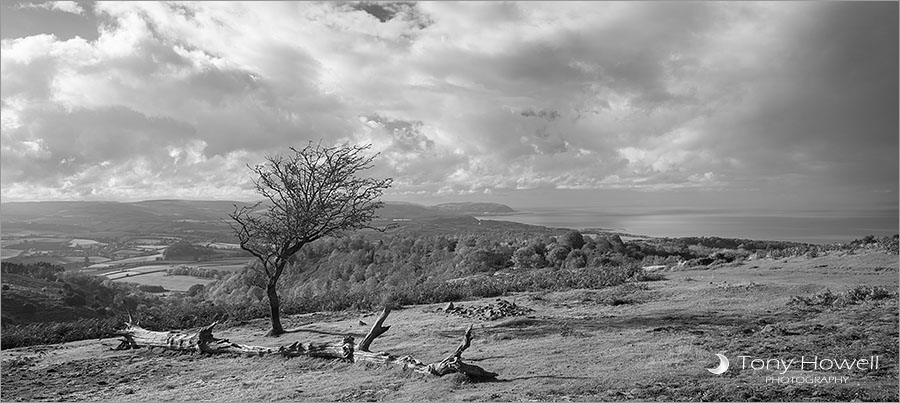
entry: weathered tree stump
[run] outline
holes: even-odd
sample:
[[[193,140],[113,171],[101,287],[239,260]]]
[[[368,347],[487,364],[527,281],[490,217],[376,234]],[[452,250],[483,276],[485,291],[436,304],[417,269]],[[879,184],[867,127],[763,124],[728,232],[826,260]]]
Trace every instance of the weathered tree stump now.
[[[362,341],[358,345],[352,336],[346,336],[339,342],[322,343],[316,342],[297,342],[276,348],[233,343],[226,339],[218,339],[211,334],[217,321],[192,333],[149,331],[128,321],[126,328],[115,333],[123,338],[117,350],[145,347],[159,347],[169,350],[210,354],[267,355],[279,355],[285,357],[293,357],[304,356],[342,360],[350,362],[367,362],[377,364],[394,364],[419,373],[441,376],[453,373],[461,373],[474,380],[491,380],[496,378],[497,374],[473,365],[462,362],[461,354],[471,345],[472,335],[472,325],[467,328],[462,342],[453,353],[440,362],[426,364],[410,356],[397,357],[385,352],[371,352],[369,349],[373,341],[391,327],[382,325],[391,311],[386,307]]]

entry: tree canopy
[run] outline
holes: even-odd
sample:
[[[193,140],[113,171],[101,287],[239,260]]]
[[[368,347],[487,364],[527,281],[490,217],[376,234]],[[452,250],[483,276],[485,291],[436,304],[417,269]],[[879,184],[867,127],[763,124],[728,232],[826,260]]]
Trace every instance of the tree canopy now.
[[[250,167],[256,177],[254,181],[257,192],[266,199],[251,206],[235,207],[230,223],[239,241],[240,247],[260,260],[260,269],[268,279],[267,292],[272,311],[272,335],[283,333],[278,315],[277,283],[288,261],[305,245],[322,237],[339,235],[345,231],[370,227],[369,222],[376,217],[376,211],[384,204],[378,199],[393,181],[389,178],[381,179],[359,176],[360,172],[370,169],[376,155],[367,156],[370,145],[343,145],[331,147],[311,143],[301,149],[292,148],[289,155],[267,156],[265,163]]]

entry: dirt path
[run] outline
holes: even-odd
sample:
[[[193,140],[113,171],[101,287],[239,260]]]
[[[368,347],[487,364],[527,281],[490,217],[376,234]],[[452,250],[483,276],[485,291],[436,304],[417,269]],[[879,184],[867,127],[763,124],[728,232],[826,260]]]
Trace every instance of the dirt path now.
[[[789,305],[792,296],[811,295],[827,289],[838,292],[855,285],[880,285],[892,290],[898,289],[897,256],[868,254],[854,256],[755,261],[715,269],[666,272],[667,280],[595,290],[516,294],[502,299],[534,311],[493,321],[441,312],[445,304],[411,307],[393,312],[386,322],[393,328],[373,344],[374,349],[436,362],[454,349],[467,325],[474,324],[475,339],[463,359],[500,374],[500,382],[473,384],[457,376],[434,378],[387,367],[303,358],[202,356],[153,350],[109,351],[118,341],[110,339],[6,350],[2,354],[2,401],[114,400],[119,401],[251,400],[404,401],[440,400],[475,401],[569,400],[573,401],[664,400],[898,400],[897,300],[859,304],[835,309],[798,309]],[[849,383],[823,385],[767,384],[765,378],[774,373],[737,367],[737,356],[854,356],[881,355],[879,370],[852,373],[819,371],[813,375],[848,375]],[[275,346],[298,340],[334,341],[346,333],[362,335],[368,330],[359,321],[371,324],[375,314],[342,313],[331,317],[292,317],[285,321],[297,330],[278,339],[265,338],[266,320],[215,331],[217,335],[237,342]],[[732,357],[732,369],[718,377],[705,371],[717,363],[715,352]],[[465,308],[497,303],[495,298],[454,304]]]

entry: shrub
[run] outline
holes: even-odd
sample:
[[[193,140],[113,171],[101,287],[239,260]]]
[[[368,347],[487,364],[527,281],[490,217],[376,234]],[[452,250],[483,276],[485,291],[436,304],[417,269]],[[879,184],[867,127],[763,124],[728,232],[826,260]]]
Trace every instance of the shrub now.
[[[585,245],[585,241],[580,231],[573,230],[566,233],[562,238],[560,244],[568,246],[573,249],[581,249]]]
[[[464,266],[469,268],[470,272],[474,273],[498,270],[507,267],[511,256],[508,252],[505,253],[501,250],[490,250],[483,248],[473,248],[464,257],[462,262]]]
[[[540,255],[537,247],[530,245],[518,249],[513,253],[512,260],[515,267],[522,269],[541,268],[546,266],[546,261],[541,253]]]
[[[563,245],[557,245],[552,248],[547,254],[547,261],[552,265],[557,267],[561,265],[566,259],[571,249],[569,246]]]
[[[95,338],[111,337],[117,326],[121,327],[123,320],[119,318],[102,318],[98,319],[84,319],[72,322],[58,322],[3,326],[2,333],[0,333],[0,349],[14,348],[32,345],[61,343],[65,342]]]
[[[870,301],[877,301],[890,298],[895,300],[898,296],[898,293],[889,291],[883,287],[877,286],[865,286],[863,285],[848,289],[844,292],[836,294],[829,290],[824,291],[807,297],[801,296],[795,296],[791,298],[789,305],[797,306],[818,307],[840,307],[848,305],[853,305]]]
[[[582,250],[578,249],[574,249],[566,256],[565,267],[571,269],[584,268],[587,264],[587,258],[585,254]]]
[[[151,293],[162,293],[167,291],[164,287],[157,285],[139,285],[138,288],[141,291]]]
[[[186,293],[189,297],[202,296],[205,292],[205,286],[202,284],[194,284],[188,289]]]

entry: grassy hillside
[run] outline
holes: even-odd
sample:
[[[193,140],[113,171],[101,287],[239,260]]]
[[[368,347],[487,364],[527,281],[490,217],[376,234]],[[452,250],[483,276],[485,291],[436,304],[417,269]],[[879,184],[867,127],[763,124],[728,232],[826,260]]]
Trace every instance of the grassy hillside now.
[[[107,310],[107,305],[102,302],[103,295],[96,295],[96,290],[89,286],[85,286],[75,283],[51,281],[16,274],[4,273],[0,279],[2,286],[0,293],[2,300],[2,320],[4,326],[26,323],[70,321],[81,319],[107,317],[111,315],[111,311]]]
[[[532,312],[493,320],[444,313],[441,304],[412,306],[393,312],[385,324],[393,327],[373,344],[374,350],[412,356],[426,362],[438,361],[455,349],[466,326],[474,325],[474,340],[462,359],[500,374],[498,382],[473,383],[456,376],[437,378],[403,371],[395,366],[356,364],[310,358],[244,357],[170,354],[157,350],[109,351],[118,341],[110,339],[2,351],[3,400],[103,400],[126,401],[164,400],[335,401],[898,401],[898,360],[897,255],[871,250],[859,250],[853,253],[837,252],[811,257],[768,258],[666,270],[666,280],[605,288],[513,293],[503,298]],[[300,341],[334,341],[346,334],[363,335],[375,316],[374,310],[287,316],[285,326],[293,332],[276,339],[262,337],[268,327],[265,318],[218,328],[215,335],[240,343],[275,346]],[[848,381],[840,384],[770,383],[765,380],[781,371],[741,368],[740,355],[768,358],[828,357],[854,359],[878,355],[880,367],[872,370],[789,370],[788,377],[848,377]],[[732,367],[719,377],[706,371],[717,364],[716,353],[726,354]],[[464,301],[455,305],[472,309],[497,304],[496,298]],[[863,292],[878,287],[888,292],[887,296]]]

